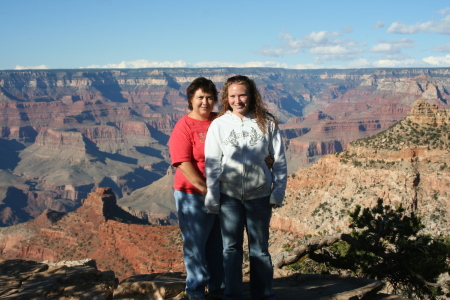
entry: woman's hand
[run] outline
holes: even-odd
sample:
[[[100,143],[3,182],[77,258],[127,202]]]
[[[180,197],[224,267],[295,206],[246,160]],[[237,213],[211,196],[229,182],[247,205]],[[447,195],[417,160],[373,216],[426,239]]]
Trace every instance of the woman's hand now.
[[[273,158],[269,155],[265,157],[264,160],[269,169],[271,169],[274,163],[274,158]]]
[[[201,189],[202,193],[203,198],[205,198],[207,193],[207,188],[205,187],[202,191]]]
[[[270,204],[271,208],[274,209],[281,207],[280,206],[276,204]]]
[[[182,171],[182,172],[188,181],[193,185],[199,190],[202,192],[203,197],[205,197],[207,192],[207,188],[206,183],[202,176],[197,170],[192,162],[188,161],[186,162],[182,162],[176,166]]]

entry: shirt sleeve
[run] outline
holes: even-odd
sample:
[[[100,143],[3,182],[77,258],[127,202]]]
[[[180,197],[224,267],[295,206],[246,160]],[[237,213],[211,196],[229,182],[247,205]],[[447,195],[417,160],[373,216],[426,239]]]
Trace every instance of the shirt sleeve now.
[[[182,162],[192,161],[192,157],[193,149],[191,137],[190,132],[188,126],[182,121],[177,123],[173,130],[169,140],[169,149],[172,162],[172,166],[176,166],[178,164]]]
[[[205,199],[205,205],[209,213],[219,214],[220,210],[220,183],[219,179],[221,174],[221,164],[223,151],[221,145],[218,134],[218,126],[217,122],[213,121],[209,129],[206,137],[205,148],[205,159],[206,163],[205,168],[206,175],[207,193]]]
[[[287,167],[285,155],[284,148],[281,136],[279,130],[278,126],[272,123],[269,129],[271,135],[271,139],[269,145],[269,151],[270,155],[274,158],[274,163],[272,169],[272,176],[273,180],[272,191],[270,199],[270,204],[275,204],[281,207],[285,194],[286,187],[287,181]]]

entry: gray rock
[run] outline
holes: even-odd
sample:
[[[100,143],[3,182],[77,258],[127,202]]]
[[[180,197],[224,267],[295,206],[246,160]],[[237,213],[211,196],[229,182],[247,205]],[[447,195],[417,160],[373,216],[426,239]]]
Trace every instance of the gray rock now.
[[[53,299],[83,299],[100,300],[113,299],[113,294],[114,290],[117,285],[117,281],[112,271],[101,272],[94,266],[87,264],[82,264],[71,266],[63,265],[56,265],[50,266],[47,264],[21,260],[7,260],[0,262],[0,299],[26,299],[30,300]]]
[[[184,297],[185,283],[185,277],[180,273],[165,273],[161,274],[137,275],[128,278],[121,282],[114,294],[114,299],[132,300],[137,299],[148,299],[152,300],[173,299],[180,299]]]

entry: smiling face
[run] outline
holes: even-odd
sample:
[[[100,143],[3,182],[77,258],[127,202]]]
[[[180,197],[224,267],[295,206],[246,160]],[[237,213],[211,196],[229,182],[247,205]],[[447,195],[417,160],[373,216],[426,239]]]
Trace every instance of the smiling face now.
[[[233,113],[242,119],[250,112],[250,97],[247,92],[245,85],[237,84],[231,84],[228,88],[228,102],[231,109]]]
[[[192,118],[198,120],[205,120],[209,118],[212,111],[215,103],[214,98],[210,93],[206,93],[201,89],[197,89],[191,100],[192,107],[192,111],[187,115]]]

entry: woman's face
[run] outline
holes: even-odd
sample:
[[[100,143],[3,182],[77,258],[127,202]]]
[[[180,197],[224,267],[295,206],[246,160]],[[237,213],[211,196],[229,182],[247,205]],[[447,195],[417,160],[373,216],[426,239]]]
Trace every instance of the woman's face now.
[[[191,113],[190,116],[198,120],[204,120],[208,119],[213,109],[215,103],[214,102],[214,96],[209,93],[205,93],[202,89],[198,89],[191,100],[192,108],[193,108]]]
[[[248,94],[245,86],[240,84],[231,84],[228,88],[228,102],[231,108],[233,113],[240,117],[242,119],[249,113],[250,109],[249,104],[250,106],[250,97]]]

